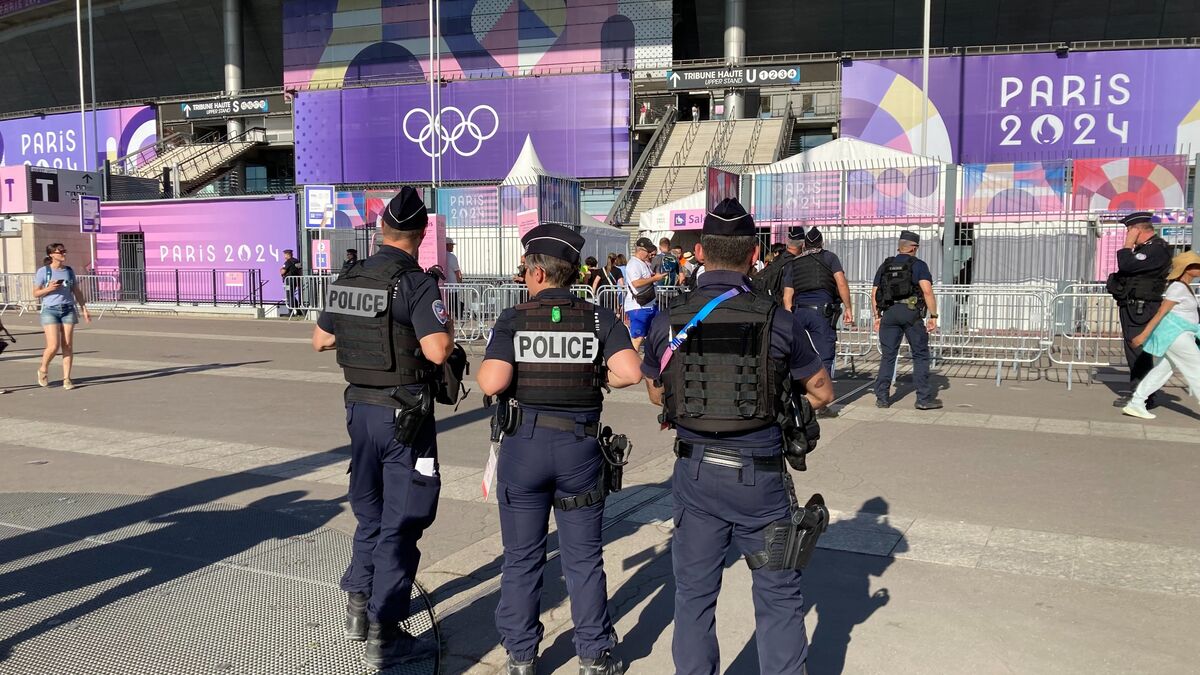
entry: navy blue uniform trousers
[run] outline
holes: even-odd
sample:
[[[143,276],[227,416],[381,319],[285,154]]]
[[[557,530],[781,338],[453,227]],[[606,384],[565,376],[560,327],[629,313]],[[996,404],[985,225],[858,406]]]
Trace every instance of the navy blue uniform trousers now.
[[[494,617],[505,648],[515,659],[526,661],[535,657],[545,630],[539,619],[549,515],[555,499],[583,494],[597,487],[603,459],[596,438],[583,436],[582,424],[599,420],[599,412],[591,412],[573,417],[579,425],[578,433],[533,427],[538,413],[525,408],[522,426],[502,442],[497,467],[497,493],[504,551],[500,599]],[[603,516],[603,502],[566,512],[554,507],[562,569],[570,601],[576,652],[581,658],[596,658],[615,647],[615,636],[608,611],[607,582],[603,566],[601,529]]]
[[[882,357],[879,374],[874,386],[876,398],[885,400],[889,398],[897,357],[902,339],[908,340],[913,361],[913,377],[919,401],[928,401],[934,399],[936,392],[930,387],[929,380],[930,357],[928,332],[919,312],[904,305],[896,304],[884,311],[882,315],[879,332],[879,342],[881,347]]]
[[[720,667],[715,611],[728,549],[732,546],[742,555],[765,549],[764,528],[772,522],[788,518],[790,504],[783,477],[780,471],[757,469],[749,461],[740,469],[699,462],[697,454],[676,460],[672,482],[674,501],[674,525],[672,556],[676,588],[672,652],[677,675],[717,675]],[[808,649],[800,571],[758,569],[752,572],[752,591],[760,672],[775,675],[804,675]],[[779,454],[779,448],[759,454]]]
[[[408,619],[411,592],[420,557],[417,544],[424,531],[435,520],[441,477],[422,475],[414,469],[417,458],[437,458],[436,429],[432,414],[425,422],[412,445],[403,445],[394,440],[395,409],[364,403],[351,403],[346,406],[352,453],[349,492],[349,500],[357,522],[351,561],[341,581],[343,591],[369,594],[368,617],[374,623],[395,623]]]
[[[817,310],[810,307],[796,306],[795,311],[810,312],[816,320],[806,324],[813,341],[816,350],[828,374],[832,375],[834,362],[836,357],[837,335],[835,328],[830,324],[830,320],[826,317],[823,310]]]

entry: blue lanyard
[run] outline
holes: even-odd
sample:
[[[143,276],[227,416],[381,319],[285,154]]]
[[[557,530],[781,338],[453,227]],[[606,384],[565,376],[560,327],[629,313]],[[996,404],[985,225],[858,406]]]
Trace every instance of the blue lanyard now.
[[[718,306],[725,301],[750,290],[746,285],[730,289],[709,301],[671,340],[660,361],[660,376],[665,370],[676,350],[686,341],[689,331],[703,320]]]

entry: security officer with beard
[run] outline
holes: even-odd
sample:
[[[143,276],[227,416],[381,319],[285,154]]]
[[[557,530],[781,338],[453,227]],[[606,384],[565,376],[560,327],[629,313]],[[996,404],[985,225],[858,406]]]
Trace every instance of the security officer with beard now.
[[[599,424],[605,386],[625,387],[641,381],[640,362],[625,326],[610,311],[575,297],[569,289],[576,279],[584,238],[568,227],[544,223],[523,236],[525,280],[532,299],[502,312],[492,331],[477,381],[485,396],[500,396],[493,432],[503,431],[497,470],[497,488],[504,553],[500,599],[494,617],[508,655],[507,672],[511,675],[534,675],[543,628],[539,620],[549,514],[554,509],[563,570],[569,594],[580,675],[610,675],[623,672],[623,664],[611,655],[617,639],[608,610],[607,585],[603,562],[601,528],[610,467],[605,462],[622,463],[601,447],[611,439],[611,431]]]
[[[832,376],[833,363],[836,357],[837,325],[841,321],[847,326],[853,326],[853,315],[848,284],[843,267],[837,255],[823,248],[823,235],[817,227],[811,227],[802,237],[802,247],[789,267],[790,284],[783,292],[784,307],[794,312],[813,312],[819,317],[820,333],[814,336],[825,367]]]
[[[317,351],[337,350],[337,360],[349,384],[344,395],[351,450],[349,500],[357,521],[351,561],[340,583],[348,595],[345,635],[350,641],[367,641],[364,662],[378,669],[437,656],[437,643],[410,635],[400,624],[409,618],[411,591],[420,558],[417,542],[435,518],[440,487],[432,388],[439,365],[447,361],[454,349],[452,325],[434,279],[421,270],[416,258],[428,221],[426,208],[414,189],[405,185],[381,215],[381,245],[378,252],[347,270],[329,288],[325,311],[319,316],[312,342]]]
[[[673,651],[675,671],[683,675],[718,673],[720,662],[714,614],[728,548],[735,545],[751,567],[760,671],[777,675],[806,674],[807,643],[800,570],[807,558],[770,556],[801,537],[776,538],[776,533],[797,534],[792,518],[816,512],[815,498],[799,510],[785,462],[793,464],[797,428],[789,421],[803,417],[804,436],[815,443],[812,410],[832,403],[833,389],[811,339],[796,317],[768,298],[750,290],[747,274],[758,254],[754,220],[735,199],[725,199],[705,218],[699,247],[708,266],[695,291],[677,299],[651,323],[643,366],[651,401],[662,406],[662,421],[676,430],[675,463],[672,482],[674,500],[673,569],[676,582]],[[803,388],[807,402],[793,390]]]
[[[1146,325],[1157,313],[1167,284],[1166,276],[1171,266],[1171,251],[1167,242],[1156,234],[1150,212],[1134,212],[1120,220],[1127,229],[1123,247],[1117,253],[1117,271],[1109,276],[1107,288],[1119,305],[1119,318],[1122,330],[1125,353],[1130,370],[1131,388],[1136,389],[1137,385],[1153,367],[1153,357],[1131,343],[1132,339],[1141,333]],[[1156,405],[1153,393],[1146,401],[1146,408],[1152,408]],[[1116,405],[1123,406],[1125,401],[1118,401]]]

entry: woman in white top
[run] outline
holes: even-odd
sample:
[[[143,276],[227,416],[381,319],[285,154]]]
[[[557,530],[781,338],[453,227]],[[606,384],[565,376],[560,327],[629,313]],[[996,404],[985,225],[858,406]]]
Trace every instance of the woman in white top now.
[[[1156,418],[1145,407],[1146,398],[1165,384],[1176,370],[1185,379],[1193,395],[1200,402],[1200,346],[1197,341],[1200,330],[1200,313],[1196,295],[1190,285],[1200,277],[1200,254],[1190,251],[1177,255],[1172,262],[1172,268],[1168,276],[1171,281],[1165,293],[1161,307],[1142,332],[1131,341],[1134,347],[1142,347],[1147,352],[1155,356],[1155,365],[1137,387],[1122,413],[1144,419]]]

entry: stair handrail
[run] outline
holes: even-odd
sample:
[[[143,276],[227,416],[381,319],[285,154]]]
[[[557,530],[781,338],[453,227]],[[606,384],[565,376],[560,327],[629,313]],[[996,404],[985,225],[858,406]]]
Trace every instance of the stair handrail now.
[[[670,195],[682,166],[683,160],[688,156],[698,134],[701,122],[693,121],[689,126],[688,130],[680,147],[675,154],[670,164],[668,173],[655,201],[655,206],[665,203],[666,197]]]
[[[743,165],[751,165],[764,125],[764,119],[758,118],[755,123],[749,143],[743,155]]]
[[[181,178],[187,173],[183,168],[208,157],[214,153],[219,153],[224,149],[230,147],[235,143],[266,143],[266,129],[262,127],[252,127],[233,137],[216,144],[206,150],[191,157],[175,166]]]
[[[784,121],[781,129],[779,138],[777,142],[776,151],[773,157],[773,161],[777,161],[784,158],[784,155],[790,147],[793,132],[795,124],[795,119],[792,100],[789,97],[783,116]]]
[[[627,222],[636,206],[633,197],[636,185],[643,185],[653,167],[657,165],[665,150],[668,139],[674,128],[679,113],[675,106],[668,107],[652,135],[645,149],[635,164],[606,217],[606,223],[618,227]]]
[[[112,172],[118,175],[129,175],[133,170],[153,164],[156,159],[177,148],[196,143],[201,141],[193,140],[191,135],[183,132],[173,132],[151,145],[130,153],[111,162]],[[212,135],[207,133],[205,137]]]

